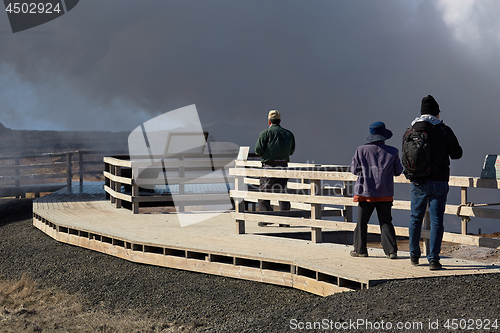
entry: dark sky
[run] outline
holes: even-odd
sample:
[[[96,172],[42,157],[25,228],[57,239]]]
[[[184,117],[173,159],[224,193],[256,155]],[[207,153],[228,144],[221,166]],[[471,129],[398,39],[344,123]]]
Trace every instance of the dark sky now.
[[[338,164],[349,164],[355,148],[364,143],[371,123],[383,120],[395,135],[388,143],[400,148],[403,131],[419,113],[421,98],[431,93],[440,104],[443,120],[453,128],[465,150],[464,159],[453,163],[452,174],[479,176],[485,155],[500,153],[498,134],[500,87],[500,2],[493,0],[375,0],[146,0],[82,0],[72,11],[53,21],[26,31],[12,34],[6,15],[0,15],[0,122],[13,129],[96,130],[130,131],[151,118],[184,106],[196,104],[203,127],[218,139],[253,147],[259,132],[267,126],[267,111],[277,108],[283,115],[282,125],[295,133],[298,147],[293,161]]]

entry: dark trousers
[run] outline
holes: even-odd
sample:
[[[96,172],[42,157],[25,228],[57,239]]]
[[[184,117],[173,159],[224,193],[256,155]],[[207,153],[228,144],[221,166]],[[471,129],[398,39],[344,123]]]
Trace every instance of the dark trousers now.
[[[279,178],[261,177],[260,182],[259,191],[265,192],[278,193],[286,193],[286,189],[288,178]],[[270,204],[270,200],[263,200],[259,199],[258,202],[259,207],[259,211],[273,211],[273,210]],[[280,163],[268,164],[263,165],[263,169],[281,168],[289,166],[285,161],[284,163]],[[279,201],[279,206],[282,211],[286,210],[290,210],[290,202],[284,201]]]
[[[392,221],[392,216],[391,212],[392,202],[369,202],[364,201],[359,202],[358,211],[358,216],[357,225],[354,231],[354,250],[358,253],[363,254],[367,254],[367,225],[374,210],[376,208],[380,226],[382,247],[386,255],[393,253],[397,253],[397,247],[395,231]]]

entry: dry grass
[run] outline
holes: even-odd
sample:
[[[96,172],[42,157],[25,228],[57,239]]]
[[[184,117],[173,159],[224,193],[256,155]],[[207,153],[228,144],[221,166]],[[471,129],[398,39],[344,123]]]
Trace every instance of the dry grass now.
[[[55,289],[39,288],[36,283],[24,275],[19,281],[8,281],[0,279],[0,332],[7,332],[192,332],[197,326],[187,326],[146,318],[135,312],[117,313],[108,313],[99,309],[88,307],[78,295],[71,295]]]

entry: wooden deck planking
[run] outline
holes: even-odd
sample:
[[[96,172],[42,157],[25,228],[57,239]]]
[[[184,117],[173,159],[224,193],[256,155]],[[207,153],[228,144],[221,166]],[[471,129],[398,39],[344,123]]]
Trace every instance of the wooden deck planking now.
[[[176,214],[135,214],[125,209],[117,209],[105,199],[102,186],[92,185],[84,185],[82,191],[74,190],[70,193],[62,190],[34,201],[34,214],[59,226],[89,233],[93,233],[133,244],[178,249],[200,254],[205,253],[228,257],[270,262],[298,267],[307,274],[323,274],[371,286],[381,281],[410,278],[500,272],[497,266],[462,260],[443,258],[442,263],[446,269],[441,271],[429,271],[427,264],[416,267],[410,265],[408,253],[400,252],[400,260],[388,260],[380,249],[370,249],[368,258],[353,258],[349,256],[350,246],[328,243],[313,244],[309,241],[267,236],[263,232],[273,233],[297,231],[310,231],[310,228],[297,228],[259,227],[254,223],[247,223],[247,234],[239,235],[235,234],[235,223],[228,213],[224,213],[197,224],[180,228]],[[170,258],[159,258],[158,262],[163,265],[203,272],[211,272],[215,269],[220,275],[243,278],[283,285],[289,285],[278,271],[274,276],[266,270],[255,271],[250,268],[229,266],[224,263],[208,263],[186,259],[182,265]],[[148,256],[124,249],[114,249],[106,244],[97,245],[88,240],[75,238],[71,235],[62,235],[60,240],[126,258],[139,258],[135,261],[148,263],[157,262]],[[310,277],[301,276],[300,272],[286,277],[296,281],[296,288],[320,294],[327,294],[326,290],[345,290],[338,286],[329,286]],[[57,234],[40,225],[40,229],[45,230],[55,238]],[[275,277],[264,278],[263,272]],[[225,267],[225,273],[221,273],[221,267]],[[261,276],[260,280],[255,275]]]

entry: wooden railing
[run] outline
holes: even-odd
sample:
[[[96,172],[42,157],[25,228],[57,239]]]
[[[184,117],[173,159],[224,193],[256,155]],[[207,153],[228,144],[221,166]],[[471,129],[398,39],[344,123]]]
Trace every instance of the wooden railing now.
[[[25,155],[4,157],[0,157],[0,197],[23,197],[28,193],[34,193],[36,197],[45,192],[52,192],[65,187],[71,189],[73,180],[79,180],[80,184],[83,183],[84,179],[102,180],[102,174],[104,167],[102,159],[106,152],[92,151],[68,151],[70,152]]]
[[[155,157],[145,156],[136,156],[131,160],[127,155],[108,157],[104,157],[105,167],[104,173],[106,197],[118,208],[122,207],[131,209],[134,214],[139,213],[139,207],[160,207],[177,206],[177,212],[183,212],[186,206],[211,205],[218,205],[231,202],[229,196],[230,185],[234,182],[233,178],[229,179],[225,168],[233,167],[235,154],[185,154],[180,156],[166,158],[162,156]],[[199,189],[193,191],[186,188],[195,186]],[[207,190],[199,190],[203,185],[210,188]],[[151,162],[152,157],[157,163]],[[218,185],[218,189],[213,188]]]
[[[236,222],[238,234],[245,233],[245,222],[263,222],[285,224],[296,226],[311,227],[311,238],[313,242],[321,242],[321,233],[324,228],[340,230],[354,230],[356,225],[353,221],[349,208],[358,204],[352,201],[352,184],[358,177],[349,172],[346,165],[343,170],[335,169],[341,167],[335,166],[289,164],[289,168],[277,169],[262,169],[259,162],[253,161],[236,161],[236,167],[229,170],[229,174],[235,177],[235,190],[231,191],[231,196],[236,204],[236,210],[232,215]],[[476,206],[467,203],[468,188],[500,189],[500,181],[495,179],[484,179],[472,177],[450,177],[449,187],[461,187],[461,200],[460,204],[447,203],[444,214],[459,215],[462,221],[461,233],[444,232],[443,241],[495,248],[500,247],[500,239],[481,237],[467,234],[467,222],[473,217],[493,219],[500,219],[500,210]],[[257,185],[259,177],[289,178],[288,187],[293,190],[286,193],[271,193],[248,190],[248,185]],[[260,212],[248,210],[248,203],[256,203],[259,199],[275,201],[291,201],[292,210],[283,212]],[[394,200],[393,209],[402,210],[410,210],[410,201]],[[429,217],[427,213],[423,224],[422,237],[427,243],[429,236]],[[324,220],[324,217],[336,215],[332,213],[336,206],[338,211],[337,216],[344,216],[343,221]],[[408,237],[408,227],[395,227],[397,235]],[[379,225],[368,224],[368,233],[380,234]],[[395,177],[395,183],[410,183],[404,176]],[[302,190],[294,193],[298,189]]]

